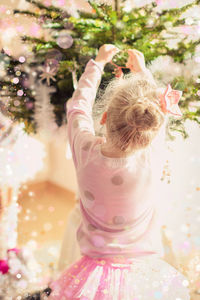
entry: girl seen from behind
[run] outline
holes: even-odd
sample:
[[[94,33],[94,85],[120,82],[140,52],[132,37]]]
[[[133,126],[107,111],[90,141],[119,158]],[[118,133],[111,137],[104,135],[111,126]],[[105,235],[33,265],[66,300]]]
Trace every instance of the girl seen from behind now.
[[[182,93],[171,89],[170,84],[162,94],[156,84],[150,72],[146,67],[143,54],[136,50],[128,50],[129,58],[126,66],[131,70],[130,74],[113,80],[107,87],[103,96],[104,110],[100,123],[105,127],[105,137],[95,136],[94,126],[92,116],[92,109],[104,67],[119,50],[113,45],[102,45],[95,60],[91,59],[88,63],[71,100],[67,104],[68,136],[76,171],[79,190],[79,203],[82,220],[77,232],[77,237],[82,257],[68,268],[58,279],[50,284],[51,293],[48,299],[55,300],[73,300],[77,299],[88,300],[152,300],[156,299],[169,300],[190,300],[189,291],[183,284],[185,277],[162,259],[162,245],[159,233],[159,213],[156,205],[157,201],[162,201],[162,195],[159,190],[160,161],[158,156],[153,155],[153,144],[156,140],[159,148],[159,140],[163,140],[166,120],[168,114],[181,115],[177,103]]]

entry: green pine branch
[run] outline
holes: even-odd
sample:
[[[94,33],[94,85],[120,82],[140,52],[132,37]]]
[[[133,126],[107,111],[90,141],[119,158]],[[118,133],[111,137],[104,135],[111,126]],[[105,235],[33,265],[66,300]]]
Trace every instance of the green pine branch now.
[[[90,0],[88,0],[89,5],[92,7],[96,14],[100,19],[104,19],[105,21],[105,17],[106,17],[102,11],[101,6],[94,1]]]
[[[43,39],[38,38],[24,35],[25,36],[21,36],[22,41],[27,42],[35,43],[40,44],[46,44],[47,42]]]
[[[33,17],[38,18],[40,17],[40,14],[33,12],[25,10],[20,10],[14,9],[13,12],[13,14],[19,14]]]
[[[189,4],[185,5],[180,8],[173,8],[162,10],[163,11],[159,14],[162,16],[166,15],[170,15],[174,17],[179,16],[188,10],[188,9],[193,7],[199,4],[200,2],[200,0],[197,0]]]
[[[50,6],[46,6],[43,4],[41,3],[43,2],[32,0],[25,0],[29,3],[32,4],[42,10],[44,9],[45,10],[49,12],[56,12],[61,14],[62,12],[63,14],[63,10],[57,7],[52,5]]]
[[[48,22],[50,23],[46,23],[42,26],[45,30],[45,28],[52,29],[54,29],[61,30],[65,28],[63,22],[62,24],[58,22],[50,22],[52,23]]]

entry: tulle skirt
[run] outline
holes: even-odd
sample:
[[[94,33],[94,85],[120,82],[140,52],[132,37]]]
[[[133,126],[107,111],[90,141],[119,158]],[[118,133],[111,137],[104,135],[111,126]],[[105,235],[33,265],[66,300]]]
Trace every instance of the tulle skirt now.
[[[74,300],[78,299],[85,300],[155,300],[159,299],[164,300],[188,300],[190,299],[188,287],[188,282],[186,278],[174,268],[163,260],[157,257],[151,256],[129,260],[122,258],[108,258],[104,259],[100,258],[97,259],[86,256],[84,256],[73,264],[61,275],[59,279],[51,283],[50,286],[52,293],[48,299],[53,300]]]

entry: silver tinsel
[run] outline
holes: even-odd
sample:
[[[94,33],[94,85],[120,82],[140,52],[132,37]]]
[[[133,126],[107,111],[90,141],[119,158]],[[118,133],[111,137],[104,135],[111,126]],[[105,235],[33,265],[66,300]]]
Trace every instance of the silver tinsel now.
[[[53,110],[53,106],[50,102],[50,94],[54,92],[55,88],[51,86],[49,88],[47,85],[39,83],[37,87],[36,92],[35,99],[36,97],[35,110],[35,119],[39,130],[38,131],[45,137],[50,137],[54,132],[57,128],[57,126],[55,122],[55,116]]]

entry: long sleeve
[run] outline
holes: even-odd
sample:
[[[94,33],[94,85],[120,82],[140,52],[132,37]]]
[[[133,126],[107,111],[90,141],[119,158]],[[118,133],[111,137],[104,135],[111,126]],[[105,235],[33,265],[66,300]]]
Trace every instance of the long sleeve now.
[[[81,154],[80,152],[84,142],[90,141],[95,138],[94,126],[92,116],[92,109],[100,82],[103,71],[100,65],[91,59],[87,64],[84,72],[81,77],[79,81],[78,86],[71,99],[67,103],[67,109],[68,131],[68,136],[69,142],[72,152],[73,159],[76,167]]]

